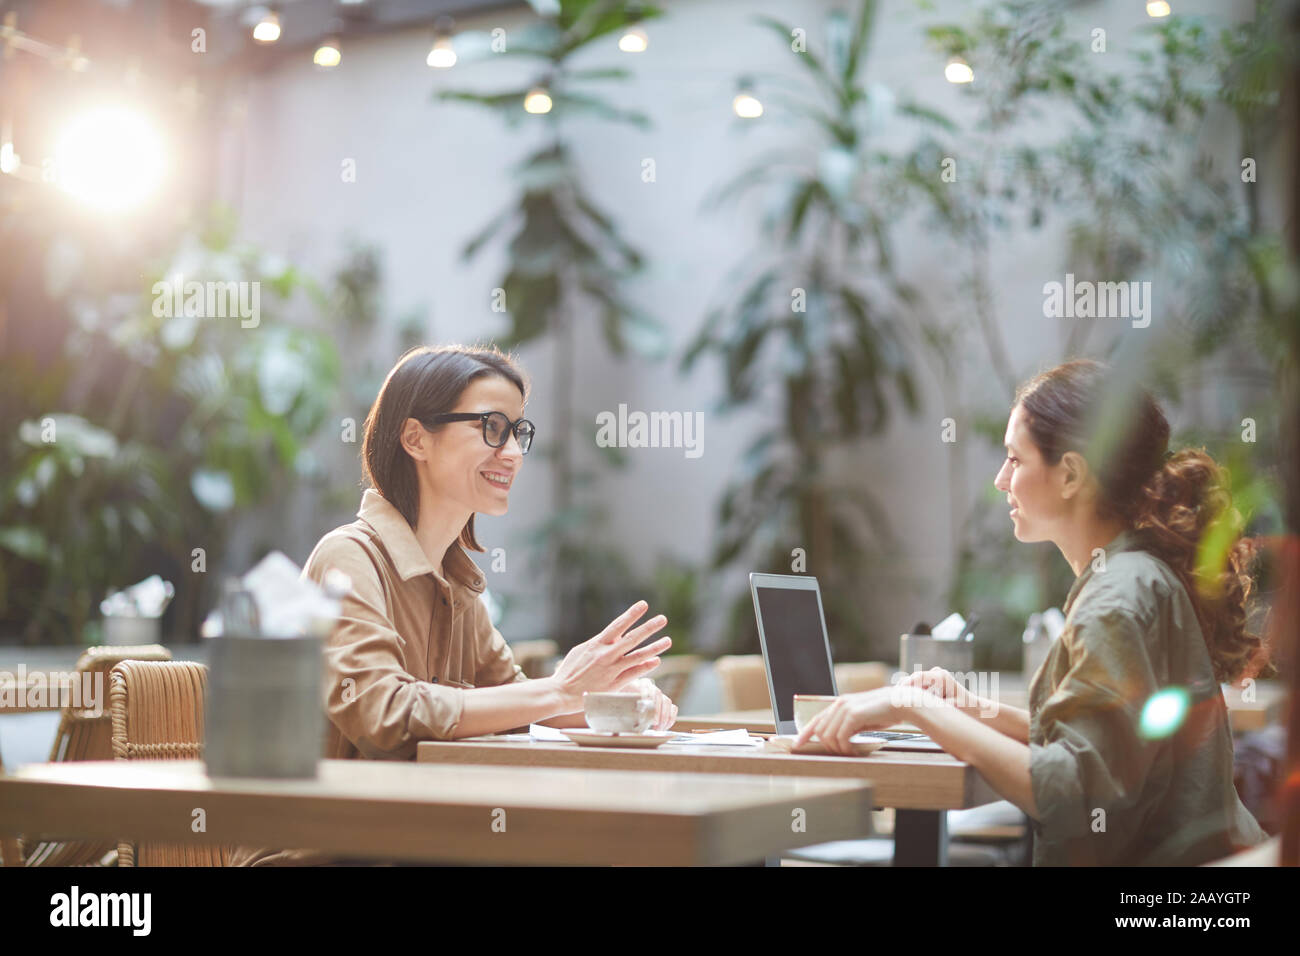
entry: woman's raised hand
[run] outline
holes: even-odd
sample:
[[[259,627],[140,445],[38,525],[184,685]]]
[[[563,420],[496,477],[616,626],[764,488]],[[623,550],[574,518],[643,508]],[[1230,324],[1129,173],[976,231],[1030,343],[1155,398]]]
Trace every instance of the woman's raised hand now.
[[[582,708],[582,693],[613,691],[649,674],[659,665],[659,656],[671,646],[671,639],[665,636],[641,649],[633,650],[639,644],[662,629],[667,623],[666,617],[658,615],[637,626],[633,626],[648,610],[646,601],[639,601],[613,621],[599,634],[569,651],[552,676],[571,713]]]

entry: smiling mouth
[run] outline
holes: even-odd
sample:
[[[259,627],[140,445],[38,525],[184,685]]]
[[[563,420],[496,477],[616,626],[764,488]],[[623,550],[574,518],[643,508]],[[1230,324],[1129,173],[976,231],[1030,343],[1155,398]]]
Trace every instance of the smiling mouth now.
[[[512,476],[504,473],[488,472],[479,473],[490,483],[497,487],[504,489],[508,489],[512,482]]]

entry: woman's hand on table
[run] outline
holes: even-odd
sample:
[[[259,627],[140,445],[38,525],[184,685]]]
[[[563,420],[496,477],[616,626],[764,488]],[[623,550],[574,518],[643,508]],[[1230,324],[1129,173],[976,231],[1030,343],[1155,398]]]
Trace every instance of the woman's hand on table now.
[[[897,686],[914,686],[929,692],[963,710],[983,710],[987,702],[982,698],[971,692],[962,684],[955,679],[951,673],[941,667],[934,667],[928,670],[916,672],[908,675],[899,681]]]
[[[646,601],[639,601],[609,624],[601,633],[571,649],[551,677],[564,699],[569,712],[582,710],[582,693],[615,691],[647,675],[659,665],[659,655],[671,648],[671,638],[664,637],[638,649],[633,649],[663,628],[667,622],[666,616],[658,615],[636,627],[632,626],[649,609]]]
[[[883,729],[896,724],[914,708],[928,703],[922,698],[930,698],[930,703],[941,704],[932,694],[917,687],[900,684],[841,696],[821,711],[806,725],[793,744],[796,749],[816,737],[834,754],[850,756],[854,753],[850,738],[859,731]]]

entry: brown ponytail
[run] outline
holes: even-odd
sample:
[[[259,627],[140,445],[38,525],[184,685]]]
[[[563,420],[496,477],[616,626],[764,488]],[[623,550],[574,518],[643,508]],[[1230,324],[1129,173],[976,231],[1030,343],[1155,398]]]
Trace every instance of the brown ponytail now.
[[[1254,540],[1240,536],[1241,518],[1232,503],[1223,471],[1203,449],[1184,449],[1172,455],[1143,487],[1140,504],[1132,525],[1143,547],[1163,560],[1179,577],[1191,598],[1211,656],[1217,681],[1233,681],[1242,677],[1275,676],[1260,636],[1247,633],[1247,607],[1253,588],[1251,568],[1257,553]],[[1220,567],[1197,567],[1201,542],[1211,527],[1221,522],[1232,522],[1232,540]]]
[[[1180,579],[1196,611],[1217,681],[1275,675],[1260,637],[1246,632],[1248,602],[1252,589],[1251,567],[1255,553],[1254,541],[1240,537],[1241,517],[1233,508],[1223,472],[1203,449],[1166,453],[1171,429],[1163,412],[1147,390],[1115,381],[1107,367],[1091,360],[1075,360],[1042,373],[1019,388],[1015,403],[1022,407],[1030,433],[1048,465],[1058,464],[1066,450],[1081,452],[1095,472],[1101,491],[1099,505],[1104,517],[1119,517],[1134,533],[1139,546],[1163,560]],[[1221,567],[1197,573],[1201,543],[1210,528],[1224,521],[1232,522],[1231,544]]]

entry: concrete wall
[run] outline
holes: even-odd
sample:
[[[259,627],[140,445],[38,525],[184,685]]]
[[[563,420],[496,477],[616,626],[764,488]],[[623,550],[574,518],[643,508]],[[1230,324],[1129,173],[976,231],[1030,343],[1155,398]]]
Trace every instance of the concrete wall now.
[[[424,66],[429,34],[413,30],[346,44],[340,69],[323,74],[299,57],[249,86],[246,133],[232,136],[226,187],[243,217],[247,235],[323,273],[337,264],[350,236],[376,244],[384,253],[386,315],[424,309],[428,342],[488,339],[505,329],[504,317],[490,310],[490,291],[503,271],[499,246],[464,264],[458,251],[515,193],[509,169],[538,140],[479,109],[433,101],[438,88],[495,88],[520,64],[485,62],[438,73]],[[804,26],[818,45],[830,2],[666,1],[666,17],[649,25],[651,49],[638,57],[619,54],[612,40],[589,56],[590,65],[624,65],[636,72],[620,97],[654,118],[649,132],[605,124],[574,125],[591,191],[650,260],[650,272],[632,288],[633,297],[667,324],[678,352],[708,311],[732,293],[727,276],[756,239],[761,209],[752,201],[706,216],[699,209],[708,193],[768,147],[798,145],[798,136],[771,109],[765,121],[742,128],[729,109],[737,74],[794,70],[775,39],[751,17],[765,12]],[[963,340],[960,377],[946,381],[931,368],[922,415],[866,446],[851,467],[887,502],[905,541],[904,554],[882,555],[880,575],[863,587],[871,596],[873,624],[885,648],[916,619],[943,617],[959,523],[991,480],[1001,458],[963,427],[960,467],[952,468],[953,447],[939,442],[939,420],[983,404],[996,407],[1010,398],[993,380],[980,339],[969,329]],[[643,566],[662,551],[702,562],[712,542],[716,502],[761,409],[729,419],[706,418],[704,456],[690,461],[677,449],[632,450],[629,469],[606,480],[599,491],[613,515],[612,535]],[[989,250],[1002,330],[1017,375],[1059,359],[1065,329],[1042,316],[1042,283],[1067,272],[1060,229],[1050,228]],[[924,24],[964,20],[972,11],[967,3],[942,0],[927,14],[911,3],[884,3],[867,79],[967,118],[970,102],[942,77],[944,61],[924,40]],[[577,360],[580,422],[624,402],[632,409],[708,411],[719,390],[712,366],[680,379],[673,363],[614,362],[597,340],[583,343]],[[931,306],[974,325],[961,255],[921,222],[904,223],[897,236],[903,271],[926,290]],[[533,456],[513,494],[510,516],[482,521],[481,539],[522,557],[521,537],[548,505],[549,483],[545,460]],[[1070,17],[1084,44],[1093,25],[1107,27],[1112,55],[1136,42],[1131,30],[1148,22],[1138,2],[1078,3]],[[536,637],[542,626],[533,574],[519,559],[489,585],[516,600],[506,637]],[[354,507],[320,513],[303,508],[294,517],[286,550],[300,562],[320,534],[351,517]],[[536,389],[529,411],[544,436],[550,420],[550,349],[545,344],[522,353]],[[531,17],[523,8],[460,23],[461,29],[517,28]],[[325,449],[341,486],[356,481],[355,446]],[[367,344],[385,369],[397,356],[396,331],[389,323]],[[641,182],[641,162],[648,156],[656,161],[657,182]],[[910,128],[900,122],[882,134],[901,147]],[[341,182],[340,163],[355,158],[356,183]],[[367,408],[359,404],[341,414],[362,420]],[[1178,4],[1211,12],[1219,4]],[[739,569],[725,585],[744,586]]]

